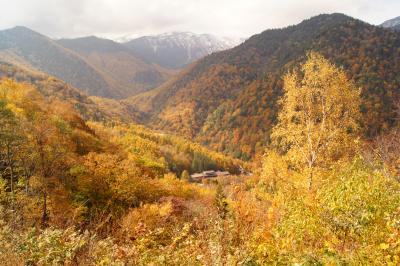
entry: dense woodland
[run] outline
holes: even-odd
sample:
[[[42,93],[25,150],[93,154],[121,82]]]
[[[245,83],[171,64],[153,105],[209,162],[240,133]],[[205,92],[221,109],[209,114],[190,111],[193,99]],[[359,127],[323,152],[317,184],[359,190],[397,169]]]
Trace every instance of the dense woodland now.
[[[142,120],[143,113],[137,111],[134,107],[113,99],[104,98],[93,96],[89,96],[69,84],[47,74],[4,62],[0,62],[0,77],[12,79],[16,81],[30,84],[35,86],[38,91],[45,97],[50,100],[60,100],[69,104],[81,115],[83,119],[95,121],[113,125],[123,123],[130,123]]]
[[[195,139],[205,145],[236,157],[247,160],[263,153],[265,145],[269,144],[272,127],[276,124],[279,107],[278,101],[283,93],[282,76],[304,61],[306,51],[317,51],[345,70],[349,79],[354,81],[358,87],[362,89],[361,97],[362,131],[367,138],[372,138],[381,132],[389,130],[394,125],[395,102],[400,99],[399,89],[400,83],[400,33],[393,30],[377,27],[341,14],[315,16],[299,24],[282,29],[268,30],[253,36],[241,45],[230,50],[210,55],[184,71],[175,79],[152,91],[134,97],[129,101],[137,108],[153,115],[145,121],[150,127],[176,132]]]
[[[19,263],[48,264],[60,263],[73,258],[78,250],[92,238],[103,242],[99,248],[107,252],[113,240],[104,238],[117,234],[125,235],[120,218],[132,219],[126,215],[139,215],[132,212],[145,212],[146,208],[154,209],[156,215],[159,206],[167,213],[171,211],[172,203],[181,204],[186,200],[193,200],[207,196],[211,198],[213,193],[188,182],[190,173],[212,169],[228,170],[232,173],[239,173],[239,167],[246,166],[239,161],[208,150],[199,145],[177,137],[154,132],[137,125],[124,125],[104,126],[108,123],[90,122],[86,121],[75,111],[70,103],[46,97],[30,84],[17,82],[4,78],[0,85],[1,153],[1,238],[0,259],[3,263],[10,255],[15,254],[9,265],[15,265]],[[107,265],[112,254],[105,254],[105,258],[95,256],[95,260],[86,257],[87,263],[100,262]],[[48,243],[44,246],[40,243],[41,239]],[[55,248],[54,253],[47,248]],[[136,223],[127,219],[127,223]]]
[[[275,121],[266,137],[270,140],[268,145],[259,144],[263,155],[247,163],[213,151],[180,137],[152,130],[140,125],[118,119],[104,111],[105,101],[88,97],[55,79],[30,74],[3,64],[3,77],[0,87],[0,261],[5,265],[370,265],[398,265],[400,261],[400,179],[399,158],[400,102],[392,98],[387,129],[366,139],[365,129],[370,120],[364,113],[365,89],[348,77],[348,70],[338,67],[319,53],[311,52],[295,68],[282,74],[277,83],[282,83],[282,91],[274,96],[279,107],[266,117],[275,116]],[[189,174],[211,169],[228,171],[233,175],[199,183],[192,182]],[[250,87],[257,94],[264,81],[254,81]],[[233,130],[233,143],[240,143],[240,135]],[[233,70],[228,66],[220,70],[226,73]],[[240,174],[240,168],[248,169],[246,174]]]

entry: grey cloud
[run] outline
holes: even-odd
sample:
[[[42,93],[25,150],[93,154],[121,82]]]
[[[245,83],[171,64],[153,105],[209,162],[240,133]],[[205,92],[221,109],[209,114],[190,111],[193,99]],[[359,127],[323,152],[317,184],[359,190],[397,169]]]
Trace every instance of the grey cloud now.
[[[297,23],[306,18],[322,13],[342,12],[375,24],[399,15],[400,1],[394,0],[375,1],[371,0],[310,0],[304,1],[292,0],[152,0],[14,0],[0,0],[3,11],[0,17],[0,28],[6,28],[18,25],[23,25],[53,37],[73,37],[89,35],[96,35],[106,37],[114,37],[126,35],[135,35],[154,34],[169,31],[191,31],[201,33],[207,32],[227,36],[248,36],[266,29],[285,26]]]

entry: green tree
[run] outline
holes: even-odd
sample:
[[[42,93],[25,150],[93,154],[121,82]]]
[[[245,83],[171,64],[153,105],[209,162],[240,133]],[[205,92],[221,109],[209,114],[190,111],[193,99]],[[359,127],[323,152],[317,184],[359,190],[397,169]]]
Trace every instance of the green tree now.
[[[204,154],[199,152],[194,152],[193,157],[191,168],[193,172],[201,172],[207,170],[216,170],[217,168],[217,166],[214,160],[211,159],[211,158]]]

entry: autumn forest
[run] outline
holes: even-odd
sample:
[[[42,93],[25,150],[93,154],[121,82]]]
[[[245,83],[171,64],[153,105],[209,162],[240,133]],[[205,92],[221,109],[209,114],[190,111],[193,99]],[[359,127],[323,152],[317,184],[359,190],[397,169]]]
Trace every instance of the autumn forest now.
[[[26,29],[0,31],[0,265],[281,265],[400,265],[400,32],[395,29],[375,26],[342,14],[314,16],[294,26],[264,31],[229,49],[214,52],[188,64],[179,71],[150,63],[121,44],[94,38],[56,41]],[[134,71],[136,80],[129,76]]]

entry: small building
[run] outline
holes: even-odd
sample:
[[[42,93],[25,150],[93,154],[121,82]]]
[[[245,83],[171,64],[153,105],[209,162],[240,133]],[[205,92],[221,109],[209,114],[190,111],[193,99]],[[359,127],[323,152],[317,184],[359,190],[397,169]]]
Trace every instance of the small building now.
[[[216,171],[216,175],[219,176],[228,176],[231,174],[227,171]]]
[[[192,180],[196,182],[200,182],[205,179],[209,179],[214,178],[221,176],[229,176],[230,174],[229,172],[225,171],[221,171],[207,170],[209,171],[204,171],[201,173],[197,173],[193,174],[190,176]]]
[[[201,173],[197,173],[190,175],[191,179],[191,180],[196,181],[198,181],[206,177],[205,176],[205,175]]]

